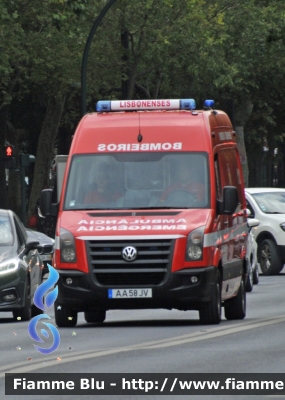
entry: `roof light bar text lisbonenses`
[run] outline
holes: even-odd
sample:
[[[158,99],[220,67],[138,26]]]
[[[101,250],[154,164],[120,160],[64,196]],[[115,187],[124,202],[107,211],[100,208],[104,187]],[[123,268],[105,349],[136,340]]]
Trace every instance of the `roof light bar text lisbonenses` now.
[[[98,101],[96,107],[97,112],[119,111],[150,110],[192,110],[196,108],[196,103],[194,99],[163,99],[155,100],[150,99],[146,100],[133,100],[111,101]]]

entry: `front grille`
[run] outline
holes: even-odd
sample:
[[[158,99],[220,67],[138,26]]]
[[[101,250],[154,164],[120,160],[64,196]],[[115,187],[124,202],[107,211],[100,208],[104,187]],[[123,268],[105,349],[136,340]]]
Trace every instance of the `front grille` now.
[[[170,270],[171,265],[174,241],[167,239],[158,239],[156,240],[138,240],[129,242],[124,240],[110,241],[87,241],[86,243],[89,262],[89,267],[97,284],[108,287],[154,286],[161,284],[166,278],[167,274]],[[136,247],[137,253],[137,258],[131,262],[125,261],[122,256],[122,250],[128,246]]]

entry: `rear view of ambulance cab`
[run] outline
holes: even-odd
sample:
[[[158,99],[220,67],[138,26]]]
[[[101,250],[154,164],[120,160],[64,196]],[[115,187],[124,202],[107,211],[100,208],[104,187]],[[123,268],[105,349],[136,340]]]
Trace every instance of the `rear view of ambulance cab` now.
[[[221,320],[223,306],[225,319],[244,319],[246,312],[246,299],[245,295],[247,226],[243,179],[235,134],[228,116],[222,111],[213,109],[213,101],[208,101],[202,110],[195,110],[195,100],[104,101],[97,103],[97,112],[85,115],[77,127],[67,161],[60,202],[56,204],[50,204],[50,189],[43,191],[41,201],[41,213],[57,215],[56,242],[53,264],[61,276],[58,282],[59,292],[55,307],[55,318],[58,326],[76,326],[78,312],[84,312],[86,322],[101,323],[105,320],[107,311],[114,309],[152,309],[157,308],[185,310],[197,310],[202,324],[218,324]]]

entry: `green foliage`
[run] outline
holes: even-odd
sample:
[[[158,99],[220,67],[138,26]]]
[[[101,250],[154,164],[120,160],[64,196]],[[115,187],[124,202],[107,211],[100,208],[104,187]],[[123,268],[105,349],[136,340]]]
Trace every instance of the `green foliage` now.
[[[272,146],[280,147],[279,153],[283,154],[284,120],[283,100],[285,88],[283,84],[285,64],[285,0],[217,0],[213,1],[199,0],[143,0],[137,1],[117,0],[103,19],[93,40],[88,57],[87,74],[88,109],[93,111],[95,102],[100,99],[122,98],[122,87],[126,89],[127,97],[132,98],[158,97],[165,98],[193,97],[201,107],[205,98],[215,98],[217,105],[223,106],[229,104],[239,105],[249,99],[253,105],[253,111],[246,128],[246,141],[249,153],[258,146],[262,147],[263,139],[273,135],[274,139]],[[96,18],[106,4],[108,0],[47,0],[41,1],[13,0],[0,0],[0,108],[10,104],[10,119],[17,127],[29,131],[35,143],[43,121],[48,96],[63,93],[67,94],[66,107],[62,117],[61,132],[67,132],[71,136],[80,117],[80,89],[82,57],[89,33]]]

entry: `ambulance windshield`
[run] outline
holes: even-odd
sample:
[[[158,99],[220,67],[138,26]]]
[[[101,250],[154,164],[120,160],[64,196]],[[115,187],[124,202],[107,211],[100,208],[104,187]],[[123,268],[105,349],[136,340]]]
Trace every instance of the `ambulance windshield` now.
[[[67,187],[64,206],[64,210],[81,210],[85,209],[100,210],[174,208],[209,208],[209,178],[208,157],[206,153],[184,153],[180,152],[164,153],[144,152],[146,153],[127,153],[115,153],[106,155],[96,154],[77,155],[73,156]]]

